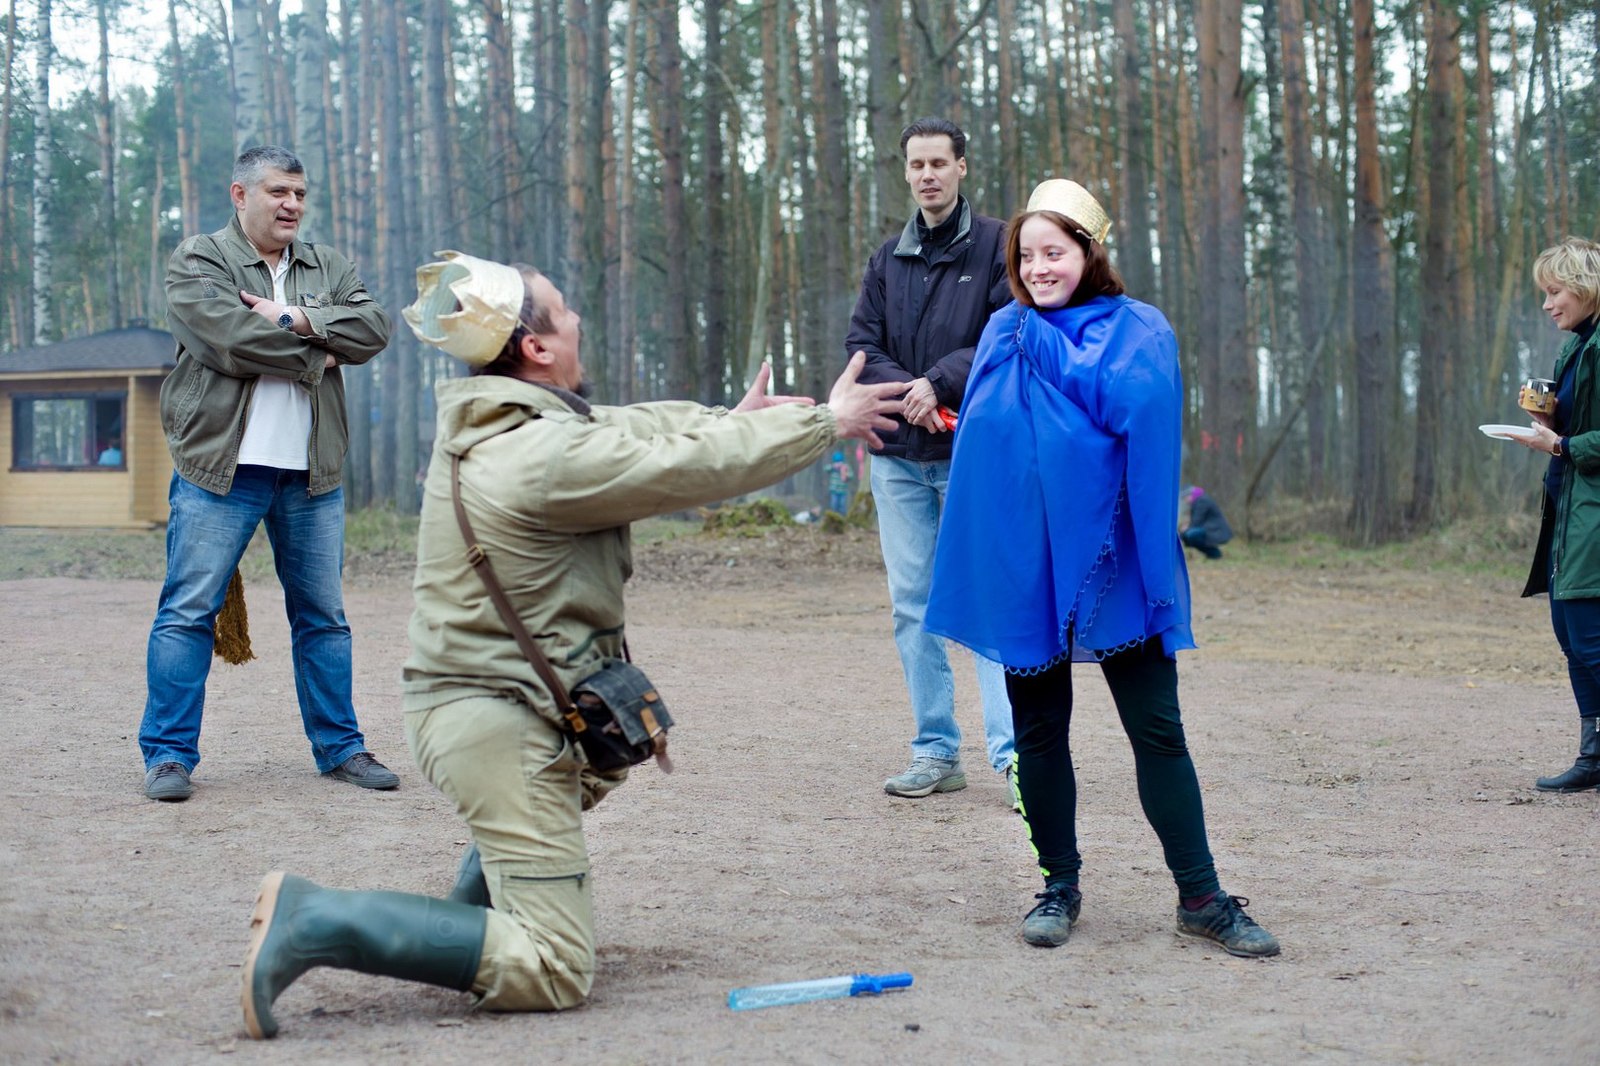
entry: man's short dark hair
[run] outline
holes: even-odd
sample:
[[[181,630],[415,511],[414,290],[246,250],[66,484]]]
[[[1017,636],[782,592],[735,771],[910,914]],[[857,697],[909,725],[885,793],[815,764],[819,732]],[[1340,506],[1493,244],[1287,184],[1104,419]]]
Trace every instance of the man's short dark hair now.
[[[963,130],[951,121],[942,118],[926,117],[914,121],[903,130],[900,141],[900,150],[904,158],[908,143],[912,137],[925,136],[948,136],[951,142],[954,156],[957,160],[964,158],[967,138]]]
[[[249,189],[260,184],[266,171],[274,169],[293,174],[304,174],[304,166],[300,159],[288,149],[277,145],[259,145],[247,149],[238,156],[234,165],[231,181]]]

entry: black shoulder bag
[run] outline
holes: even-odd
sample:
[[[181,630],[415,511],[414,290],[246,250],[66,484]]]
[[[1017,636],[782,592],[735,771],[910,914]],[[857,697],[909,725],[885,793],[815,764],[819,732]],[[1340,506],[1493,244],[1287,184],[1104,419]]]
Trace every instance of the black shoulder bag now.
[[[667,731],[674,723],[665,704],[645,674],[630,662],[624,642],[624,659],[604,658],[598,671],[579,682],[569,695],[517,614],[475,536],[461,498],[459,479],[460,455],[451,456],[451,486],[454,509],[467,549],[468,560],[483,582],[501,618],[554,699],[558,710],[594,770],[606,772],[637,764],[653,756],[664,772],[671,772],[672,765],[667,753]]]

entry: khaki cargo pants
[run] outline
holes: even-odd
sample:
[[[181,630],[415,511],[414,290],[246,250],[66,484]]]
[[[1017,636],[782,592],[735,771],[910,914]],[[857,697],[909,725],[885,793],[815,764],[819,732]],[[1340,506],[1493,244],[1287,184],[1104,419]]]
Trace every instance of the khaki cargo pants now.
[[[571,743],[560,731],[516,699],[487,696],[458,700],[432,709],[405,713],[407,738],[415,760],[426,777],[457,805],[479,849],[493,909],[489,914],[482,957],[473,987],[484,1009],[507,1011],[561,1010],[582,1004],[592,985],[595,951],[588,859],[580,812],[621,781],[596,782]]]

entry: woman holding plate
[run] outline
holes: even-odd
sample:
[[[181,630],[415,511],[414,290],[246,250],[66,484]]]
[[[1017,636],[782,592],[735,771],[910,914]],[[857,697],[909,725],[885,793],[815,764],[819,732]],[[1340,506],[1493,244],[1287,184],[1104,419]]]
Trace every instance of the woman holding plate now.
[[[1554,372],[1556,404],[1553,414],[1531,413],[1535,421],[1532,436],[1512,438],[1530,449],[1551,455],[1543,483],[1541,528],[1533,564],[1523,596],[1549,592],[1553,629],[1565,658],[1580,718],[1579,752],[1573,767],[1558,775],[1538,778],[1535,786],[1542,791],[1573,792],[1600,787],[1600,342],[1595,335],[1600,313],[1600,244],[1572,236],[1540,254],[1533,265],[1533,277],[1544,296],[1543,308],[1559,328],[1572,333],[1557,358]]]

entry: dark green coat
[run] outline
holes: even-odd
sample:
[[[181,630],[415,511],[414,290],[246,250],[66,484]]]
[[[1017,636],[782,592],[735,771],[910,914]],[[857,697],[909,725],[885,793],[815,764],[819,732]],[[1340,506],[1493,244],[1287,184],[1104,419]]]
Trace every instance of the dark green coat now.
[[[1534,562],[1523,595],[1529,596],[1548,591],[1556,599],[1600,598],[1600,390],[1600,330],[1594,331],[1585,343],[1575,333],[1558,356],[1553,377],[1558,381],[1576,359],[1573,409],[1566,423],[1569,433],[1566,448],[1568,459],[1558,498],[1552,506],[1547,492],[1541,489],[1542,521]],[[1554,558],[1554,574],[1548,577],[1550,558]]]

